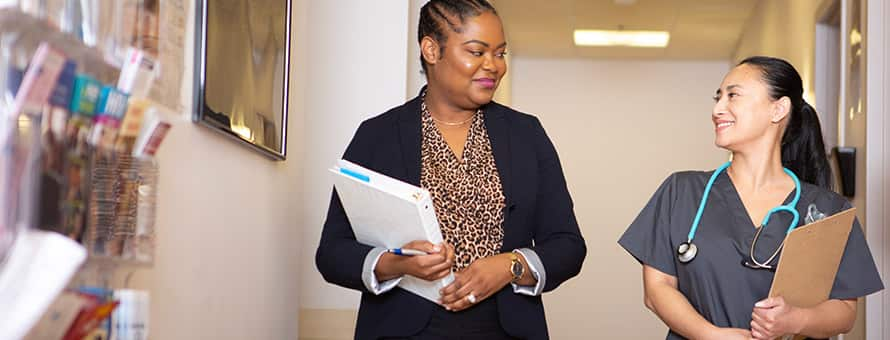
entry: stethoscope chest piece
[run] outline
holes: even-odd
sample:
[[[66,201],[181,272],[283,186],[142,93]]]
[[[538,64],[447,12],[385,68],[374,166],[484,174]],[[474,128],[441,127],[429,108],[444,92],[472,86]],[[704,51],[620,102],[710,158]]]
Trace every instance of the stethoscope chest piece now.
[[[682,263],[688,263],[695,259],[697,252],[697,246],[690,242],[684,242],[679,245],[677,253],[678,260]]]

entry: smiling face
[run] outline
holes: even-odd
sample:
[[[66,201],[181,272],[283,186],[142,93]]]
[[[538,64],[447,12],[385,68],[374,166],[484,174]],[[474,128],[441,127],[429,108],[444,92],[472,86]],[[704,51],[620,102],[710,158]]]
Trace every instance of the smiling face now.
[[[506,44],[501,19],[496,15],[488,10],[475,17],[466,18],[456,31],[449,29],[443,47],[433,37],[425,37],[421,42],[421,50],[428,65],[428,79],[430,87],[442,91],[442,95],[455,106],[465,109],[475,109],[490,102],[500,82],[507,70],[506,59]]]
[[[719,147],[735,152],[750,145],[759,145],[765,142],[779,143],[785,126],[790,107],[790,101],[786,96],[775,100],[770,95],[770,89],[764,80],[762,70],[755,66],[744,64],[734,68],[724,79],[714,98],[716,102],[712,112],[712,119],[715,129],[715,144]]]

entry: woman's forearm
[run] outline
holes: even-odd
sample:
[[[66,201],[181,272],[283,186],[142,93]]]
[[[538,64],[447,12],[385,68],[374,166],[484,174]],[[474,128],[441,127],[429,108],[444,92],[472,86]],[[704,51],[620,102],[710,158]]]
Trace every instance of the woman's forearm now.
[[[849,332],[855,323],[857,305],[855,299],[843,300],[834,299],[826,301],[812,308],[800,308],[802,323],[801,332],[798,334],[813,338],[827,338]]]
[[[691,305],[686,298],[675,288],[661,284],[653,284],[651,288],[647,284],[647,306],[673,331],[687,338],[694,339],[708,338],[706,337],[717,328],[701,316]]]
[[[708,338],[711,333],[715,332],[717,328],[698,313],[683,294],[676,288],[675,277],[666,278],[664,274],[648,266],[644,266],[645,305],[651,310],[674,332],[691,339],[701,339]]]
[[[382,254],[374,268],[374,274],[379,281],[385,281],[397,278],[404,275],[403,261],[404,259],[400,256],[387,252]]]

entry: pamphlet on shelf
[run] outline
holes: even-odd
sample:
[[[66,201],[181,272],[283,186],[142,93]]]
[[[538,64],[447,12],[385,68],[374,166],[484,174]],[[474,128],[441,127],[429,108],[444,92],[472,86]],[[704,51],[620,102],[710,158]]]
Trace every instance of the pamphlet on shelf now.
[[[142,158],[155,156],[157,151],[172,125],[163,119],[157,110],[151,110],[146,112],[142,128],[135,142],[133,153],[134,157]]]
[[[101,91],[102,85],[99,81],[86,74],[78,74],[75,79],[75,84],[73,96],[71,104],[71,112],[82,116],[93,117],[95,113]]]
[[[49,44],[44,42],[40,44],[25,74],[20,87],[17,93],[10,114],[15,115],[22,113],[37,115],[42,114],[43,109],[54,89],[59,76],[65,66],[65,57],[59,52],[52,48]]]
[[[148,55],[143,51],[133,47],[129,47],[127,51],[127,57],[122,67],[119,79],[117,85],[118,89],[135,97],[144,98],[149,95],[153,81],[155,77],[156,62]]]
[[[98,101],[96,114],[88,141],[90,145],[98,148],[103,151],[108,151],[112,150],[119,131],[121,120],[126,112],[127,106],[128,96],[124,93],[111,86],[103,86]]]
[[[123,119],[118,137],[115,143],[115,149],[120,152],[129,154],[132,153],[135,141],[139,134],[147,111],[154,110],[150,100],[142,98],[131,98],[128,109]]]

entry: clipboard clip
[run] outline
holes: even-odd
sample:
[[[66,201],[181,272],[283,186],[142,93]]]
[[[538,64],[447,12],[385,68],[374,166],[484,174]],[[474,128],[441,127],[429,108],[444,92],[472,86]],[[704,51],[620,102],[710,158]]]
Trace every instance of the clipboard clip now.
[[[805,224],[809,224],[826,218],[827,216],[818,209],[814,203],[808,204],[807,213],[805,220]]]

